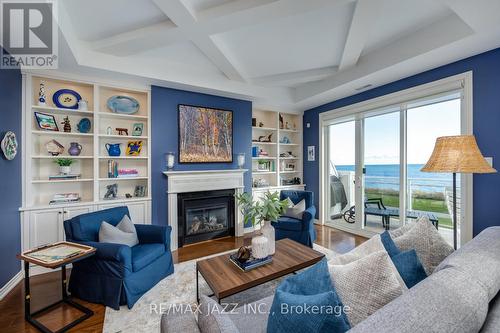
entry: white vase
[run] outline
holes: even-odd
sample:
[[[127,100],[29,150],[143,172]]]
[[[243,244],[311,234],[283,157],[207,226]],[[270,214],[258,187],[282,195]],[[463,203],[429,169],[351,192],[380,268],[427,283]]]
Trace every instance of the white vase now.
[[[264,258],[268,256],[268,240],[265,236],[261,235],[252,238],[252,256],[257,259],[259,259]]]
[[[270,221],[264,221],[264,225],[261,229],[262,235],[266,237],[268,240],[268,255],[274,255],[275,251],[275,228],[272,226]]]
[[[60,166],[60,173],[63,174],[70,174],[71,172],[71,167],[69,166]]]

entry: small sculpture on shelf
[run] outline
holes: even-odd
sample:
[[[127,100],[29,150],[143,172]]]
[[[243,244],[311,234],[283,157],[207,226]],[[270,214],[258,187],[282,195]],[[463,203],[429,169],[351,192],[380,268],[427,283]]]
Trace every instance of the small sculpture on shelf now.
[[[53,139],[46,143],[45,146],[48,153],[52,156],[57,156],[63,153],[64,151],[64,146],[57,141]]]
[[[63,130],[68,133],[71,132],[71,124],[68,116],[67,116],[63,119],[63,121],[64,122],[60,123],[64,125]]]
[[[115,128],[115,129],[118,133],[118,135],[124,135],[128,136],[128,129],[124,128]]]
[[[118,188],[118,184],[114,183],[115,184],[107,185],[106,187],[107,191],[104,196],[104,199],[116,199],[117,197]]]
[[[88,102],[86,100],[82,99],[78,101],[78,109],[82,111],[87,111],[88,109]]]
[[[286,136],[284,136],[280,141],[280,143],[285,144],[290,144],[291,142],[291,140]]]
[[[45,86],[43,82],[41,82],[40,85],[39,90],[38,105],[42,106],[46,106],[46,101]]]
[[[279,114],[279,127],[280,129],[284,129],[284,120],[282,115],[281,114],[280,112]]]
[[[106,134],[108,135],[112,135],[113,132],[111,127],[109,125],[106,130]]]
[[[286,122],[285,125],[285,129],[290,129],[289,122]]]
[[[264,123],[263,122],[259,122],[259,127],[264,127]]]
[[[271,142],[271,140],[273,133],[270,133],[270,134],[262,136],[259,136],[257,140],[252,140],[255,142]]]
[[[250,249],[248,247],[244,246],[243,246],[241,247],[240,247],[237,253],[237,259],[242,263],[244,263],[250,259],[251,253]]]
[[[130,193],[126,193],[125,196],[128,200],[129,199],[133,197],[132,196]]]

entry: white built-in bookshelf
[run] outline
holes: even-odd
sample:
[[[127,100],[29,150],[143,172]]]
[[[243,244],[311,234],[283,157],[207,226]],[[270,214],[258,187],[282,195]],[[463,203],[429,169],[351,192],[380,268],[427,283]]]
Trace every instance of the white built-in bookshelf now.
[[[34,246],[44,243],[63,239],[62,220],[78,214],[120,205],[127,205],[137,223],[150,223],[150,172],[151,168],[150,121],[150,88],[140,89],[122,88],[96,82],[72,80],[59,77],[44,77],[23,73],[24,87],[23,160],[24,179],[22,217],[26,234],[23,247]],[[77,92],[88,102],[87,110],[79,110],[60,108],[53,104],[52,95],[60,89],[70,89]],[[134,97],[140,104],[138,112],[132,115],[113,113],[106,105],[108,98],[116,95]],[[59,166],[54,162],[60,158],[69,158],[74,161],[70,173],[81,175],[76,179],[50,180],[48,177],[59,174]],[[108,178],[108,164],[110,160],[116,161],[119,169],[134,169],[138,171],[137,176],[126,178]],[[35,117],[35,112],[54,116],[60,131],[41,130]],[[49,204],[55,195],[60,193],[78,193],[82,201],[68,204]],[[46,150],[46,143],[54,139],[64,147],[64,151],[58,156],[53,156]],[[142,141],[142,149],[139,156],[130,156],[126,154],[128,141]],[[118,184],[118,195],[116,199],[104,199],[107,185]],[[76,126],[85,117],[92,123],[89,133],[80,133]],[[115,157],[109,156],[105,144],[120,144],[121,154]],[[79,156],[70,156],[68,150],[72,142],[76,142],[83,148]],[[45,87],[46,105],[42,106],[38,104],[39,91],[42,81]],[[137,136],[131,135],[135,123],[143,123],[142,135]],[[144,196],[134,196],[134,191],[137,185],[146,187]],[[72,132],[64,132],[63,118],[69,117]],[[128,135],[119,135],[116,128],[128,128]],[[57,216],[57,225],[51,223]],[[126,194],[132,195],[127,199]]]
[[[252,118],[255,122],[252,127],[252,188],[254,193],[259,192],[264,192],[268,190],[277,190],[291,188],[303,189],[306,186],[303,184],[302,159],[303,152],[302,147],[302,116],[295,114],[280,113],[272,111],[254,109]],[[295,178],[300,178],[300,184],[296,184],[289,182]],[[254,156],[254,146],[258,151],[257,156]],[[271,142],[266,142],[269,135],[271,135]],[[258,138],[263,138],[260,142]]]

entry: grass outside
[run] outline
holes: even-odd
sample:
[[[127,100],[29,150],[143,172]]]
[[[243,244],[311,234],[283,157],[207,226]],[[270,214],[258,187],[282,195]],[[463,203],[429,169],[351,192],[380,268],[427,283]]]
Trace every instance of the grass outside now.
[[[444,200],[423,198],[417,198],[413,197],[412,200],[412,209],[417,210],[430,212],[437,213],[449,214],[446,204]],[[384,205],[392,207],[399,207],[399,196],[392,193],[376,192],[371,190],[367,194],[367,198],[382,198]],[[452,228],[451,218],[445,217],[439,217],[439,227]]]

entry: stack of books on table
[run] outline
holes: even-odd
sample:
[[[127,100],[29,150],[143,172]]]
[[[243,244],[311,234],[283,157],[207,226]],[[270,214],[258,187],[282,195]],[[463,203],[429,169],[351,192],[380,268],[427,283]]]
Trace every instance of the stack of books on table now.
[[[266,257],[261,259],[257,259],[252,257],[246,261],[242,262],[237,258],[238,254],[234,253],[230,255],[230,261],[234,264],[240,269],[245,272],[251,270],[269,263],[272,262],[272,256],[270,256],[270,255]]]
[[[78,193],[63,193],[59,194],[55,194],[53,198],[50,202],[50,204],[59,204],[70,203],[79,202],[81,199]]]
[[[81,174],[60,174],[56,175],[51,175],[49,176],[49,180],[64,180],[77,179],[81,178]]]

